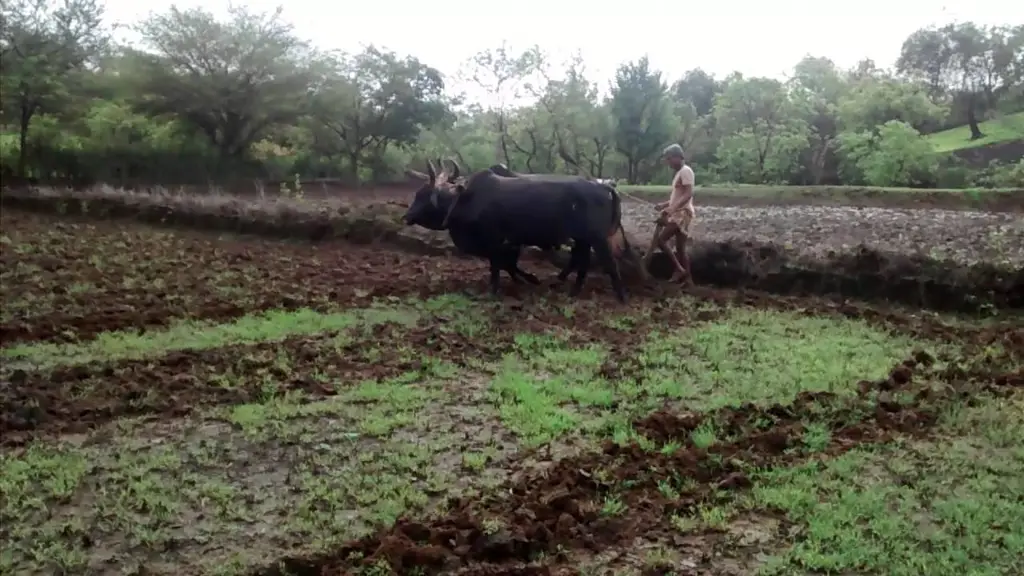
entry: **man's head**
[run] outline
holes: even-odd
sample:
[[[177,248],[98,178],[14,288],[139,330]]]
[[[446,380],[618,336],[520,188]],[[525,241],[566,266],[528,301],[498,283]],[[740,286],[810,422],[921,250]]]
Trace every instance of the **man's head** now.
[[[673,170],[677,170],[681,169],[684,163],[684,155],[682,147],[677,144],[670,144],[663,152],[663,157],[667,165],[669,165]]]

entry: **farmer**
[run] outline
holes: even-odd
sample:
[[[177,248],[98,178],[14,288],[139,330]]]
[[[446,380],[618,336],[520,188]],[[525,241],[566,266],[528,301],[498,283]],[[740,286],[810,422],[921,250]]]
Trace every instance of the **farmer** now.
[[[694,218],[693,191],[695,180],[694,172],[684,161],[683,147],[673,143],[664,150],[663,155],[666,163],[674,172],[671,195],[668,201],[655,205],[660,212],[658,222],[660,231],[655,239],[657,246],[668,255],[675,269],[671,282],[679,282],[685,279],[688,283],[692,283],[689,259],[686,252],[686,242],[690,233],[690,227]],[[676,250],[674,254],[668,242],[675,240]]]

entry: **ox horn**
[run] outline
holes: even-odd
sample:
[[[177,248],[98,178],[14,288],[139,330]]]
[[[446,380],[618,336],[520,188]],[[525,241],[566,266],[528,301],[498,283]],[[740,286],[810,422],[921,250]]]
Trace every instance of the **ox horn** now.
[[[452,179],[455,179],[459,177],[461,172],[460,166],[456,160],[452,158],[449,158],[449,162],[451,163],[453,170],[451,176]]]
[[[437,177],[438,175],[432,162],[428,158],[427,162],[429,173],[429,184],[431,188],[430,201],[433,206],[438,206],[438,200]],[[444,169],[443,164],[441,165],[442,171],[441,175],[444,176]]]

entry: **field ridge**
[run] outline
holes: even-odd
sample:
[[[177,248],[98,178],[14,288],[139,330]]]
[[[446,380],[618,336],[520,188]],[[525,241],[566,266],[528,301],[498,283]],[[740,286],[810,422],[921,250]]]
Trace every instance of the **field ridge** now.
[[[895,302],[925,308],[976,312],[996,308],[1024,308],[1024,266],[989,262],[967,264],[946,262],[926,256],[883,252],[867,246],[849,246],[845,251],[811,259],[790,248],[773,243],[733,241],[726,242],[704,241],[698,238],[690,249],[694,278],[699,283],[799,294],[836,294],[842,297]],[[333,239],[362,244],[385,244],[416,254],[451,255],[455,250],[445,234],[410,233],[400,224],[401,206],[375,204],[334,213],[318,202],[277,201],[255,205],[234,197],[211,202],[195,197],[105,196],[86,200],[76,196],[52,198],[34,196],[26,203],[13,203],[23,208],[103,219],[129,218],[160,225],[174,225],[194,229],[315,241]],[[658,252],[652,262],[652,274],[664,279],[671,275],[668,259]],[[636,270],[624,265],[624,272],[635,275]]]

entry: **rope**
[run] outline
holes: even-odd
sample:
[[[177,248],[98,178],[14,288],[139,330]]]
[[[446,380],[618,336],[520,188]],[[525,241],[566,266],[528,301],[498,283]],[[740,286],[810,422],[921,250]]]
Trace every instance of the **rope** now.
[[[633,200],[652,207],[656,205],[656,203],[651,202],[633,195],[627,192],[623,191],[617,191],[622,196],[624,196]]]

